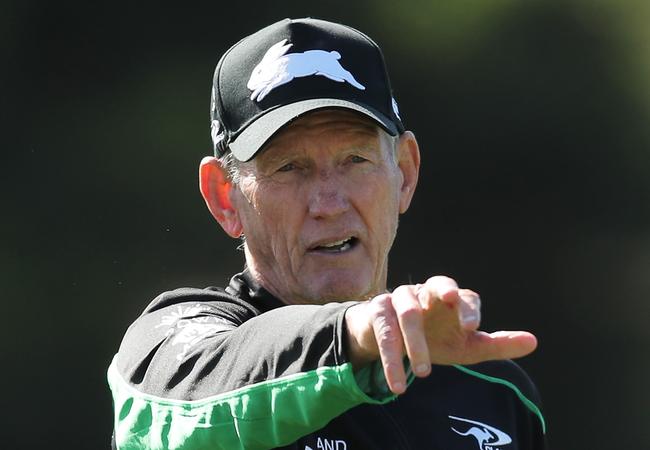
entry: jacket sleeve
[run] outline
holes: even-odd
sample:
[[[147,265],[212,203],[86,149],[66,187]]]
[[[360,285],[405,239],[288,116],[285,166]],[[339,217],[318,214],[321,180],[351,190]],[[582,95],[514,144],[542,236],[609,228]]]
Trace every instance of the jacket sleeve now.
[[[330,420],[360,403],[384,403],[394,398],[386,387],[380,366],[375,364],[355,374],[345,352],[344,313],[354,303],[284,306],[261,314],[245,303],[223,293],[192,289],[181,289],[162,295],[130,326],[108,372],[108,380],[113,396],[115,420],[114,440],[118,449],[208,448],[221,449],[267,449],[289,444],[304,435],[323,427]]]

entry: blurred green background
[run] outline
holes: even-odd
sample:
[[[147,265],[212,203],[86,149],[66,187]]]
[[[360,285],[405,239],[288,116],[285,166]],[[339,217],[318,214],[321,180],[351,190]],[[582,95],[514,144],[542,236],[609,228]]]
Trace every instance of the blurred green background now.
[[[520,361],[541,388],[552,449],[650,449],[650,355],[650,121],[650,1],[516,1],[512,0],[271,2],[156,3],[5,1],[0,6],[2,187],[0,270],[2,384],[5,388],[1,422],[2,448],[108,449],[113,415],[104,374],[127,326],[153,297],[163,290],[184,286],[223,285],[242,265],[242,255],[211,218],[197,190],[197,165],[211,150],[208,112],[212,73],[219,57],[233,42],[265,25],[285,17],[311,16],[348,23],[372,36],[384,50],[402,117],[419,139],[423,158],[421,181],[412,209],[404,216],[392,258],[390,286],[445,273],[482,294],[485,329],[528,329],[538,334],[539,351]]]

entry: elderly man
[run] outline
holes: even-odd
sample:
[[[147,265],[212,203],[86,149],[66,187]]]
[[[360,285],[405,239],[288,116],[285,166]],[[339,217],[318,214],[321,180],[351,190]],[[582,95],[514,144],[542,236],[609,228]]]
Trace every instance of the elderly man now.
[[[225,288],[179,289],[159,295],[129,328],[108,373],[115,409],[114,446],[120,449],[267,449],[271,448],[352,450],[363,449],[452,449],[507,450],[543,448],[545,427],[534,385],[510,359],[526,355],[536,348],[535,336],[525,332],[498,332],[490,334],[479,331],[480,303],[477,293],[459,288],[453,279],[439,276],[387,291],[388,253],[397,232],[398,216],[408,210],[417,182],[421,155],[414,134],[404,129],[379,47],[365,35],[347,26],[314,19],[284,20],[266,27],[233,46],[218,62],[213,81],[211,112],[215,156],[204,158],[200,166],[200,190],[211,213],[229,236],[244,239],[246,266]]]

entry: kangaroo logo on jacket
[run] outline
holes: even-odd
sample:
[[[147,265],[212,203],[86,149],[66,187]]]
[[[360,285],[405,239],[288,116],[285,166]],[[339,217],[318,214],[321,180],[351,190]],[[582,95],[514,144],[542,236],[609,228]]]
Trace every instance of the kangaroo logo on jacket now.
[[[477,442],[479,450],[500,450],[502,446],[512,443],[511,437],[506,433],[492,426],[476,421],[450,415],[448,417],[456,422],[455,426],[450,427],[456,434],[463,436],[471,436],[475,438]]]
[[[316,75],[320,75],[337,82],[347,82],[358,89],[365,90],[365,86],[359,83],[350,72],[343,67],[338,60],[342,57],[338,51],[310,50],[300,53],[286,53],[293,44],[286,44],[286,38],[269,48],[262,59],[253,70],[247,85],[248,89],[252,91],[251,100],[260,101],[275,88],[291,81],[295,78]]]

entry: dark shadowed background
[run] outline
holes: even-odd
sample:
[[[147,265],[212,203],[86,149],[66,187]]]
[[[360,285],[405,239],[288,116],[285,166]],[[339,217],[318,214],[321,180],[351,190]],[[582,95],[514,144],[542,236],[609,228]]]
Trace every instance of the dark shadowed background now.
[[[649,356],[650,236],[650,3],[644,0],[560,1],[471,0],[455,1],[259,1],[183,4],[6,0],[0,7],[2,204],[0,263],[1,335],[3,403],[0,431],[3,449],[69,448],[107,449],[112,425],[111,401],[104,374],[127,326],[153,297],[163,290],[184,286],[223,285],[242,265],[242,255],[211,218],[197,190],[197,168],[201,157],[211,152],[208,115],[212,73],[219,57],[233,42],[265,25],[285,17],[311,16],[343,22],[365,31],[383,47],[402,117],[419,139],[423,163],[420,185],[411,210],[404,216],[392,257],[390,286],[445,273],[481,293],[484,304],[484,329],[528,329],[538,334],[539,351],[519,361],[537,382],[543,397],[550,441],[554,449],[650,449],[650,360]]]

